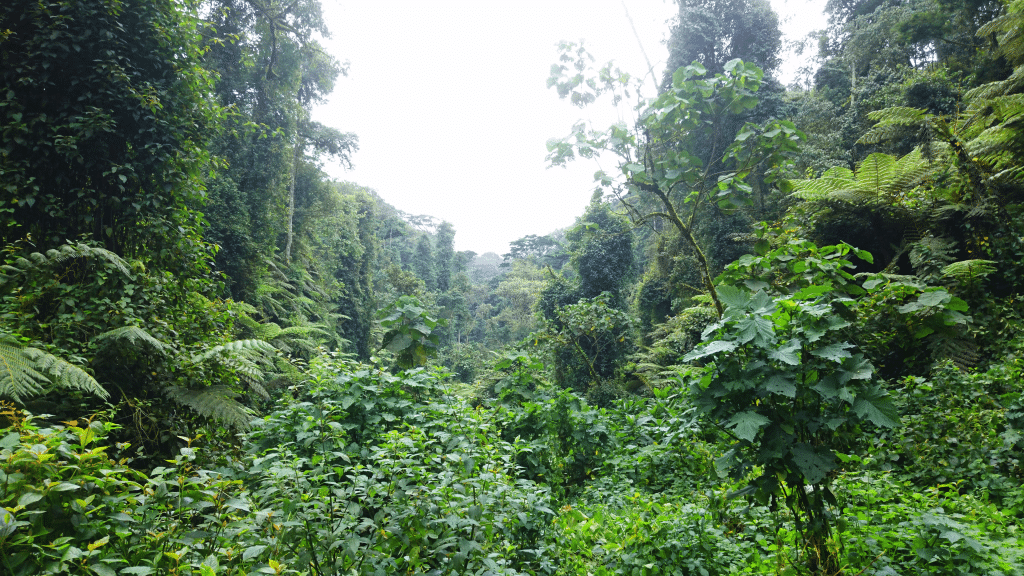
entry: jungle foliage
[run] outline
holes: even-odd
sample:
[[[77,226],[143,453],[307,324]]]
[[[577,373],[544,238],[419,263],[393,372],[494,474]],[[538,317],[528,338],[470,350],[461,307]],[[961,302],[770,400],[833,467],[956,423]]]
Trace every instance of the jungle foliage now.
[[[655,98],[638,100],[636,79],[611,64],[599,67],[580,44],[562,43],[548,85],[578,107],[604,97],[638,104],[607,129],[580,122],[547,143],[551,165],[611,152],[616,166],[596,174],[593,200],[572,226],[521,238],[503,256],[456,251],[451,223],[398,210],[366,186],[327,179],[322,162],[350,163],[357,136],[312,121],[310,111],[348,70],[317,43],[328,32],[317,0],[14,1],[0,10],[0,568],[11,575],[422,574],[640,575],[671,574],[1023,574],[1024,552],[1018,526],[1024,513],[1024,337],[1024,197],[1022,0],[829,0],[830,27],[813,35],[818,71],[785,91],[773,78],[780,50],[778,19],[763,0],[680,1],[669,44],[671,65]]]

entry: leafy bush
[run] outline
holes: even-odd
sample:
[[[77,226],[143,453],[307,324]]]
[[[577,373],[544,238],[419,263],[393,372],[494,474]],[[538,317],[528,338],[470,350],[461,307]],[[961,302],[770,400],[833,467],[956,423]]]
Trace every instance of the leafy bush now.
[[[304,398],[270,414],[248,437],[252,465],[245,475],[261,508],[275,510],[282,529],[277,539],[315,574],[446,573],[488,572],[494,574],[545,571],[544,536],[552,514],[546,489],[518,477],[516,461],[520,447],[501,440],[490,413],[474,410],[442,393],[438,378],[420,369],[393,375],[364,367],[313,387]]]

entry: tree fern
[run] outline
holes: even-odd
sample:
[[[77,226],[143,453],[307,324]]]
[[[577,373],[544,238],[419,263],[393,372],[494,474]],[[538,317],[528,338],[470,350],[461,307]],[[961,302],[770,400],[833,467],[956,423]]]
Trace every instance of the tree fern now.
[[[43,394],[53,387],[65,389],[76,389],[105,398],[110,396],[94,378],[82,369],[58,357],[36,348],[22,346],[15,338],[8,334],[3,334],[0,338],[0,397],[7,397],[19,403],[23,403],[25,399]]]
[[[0,266],[0,287],[14,281],[19,276],[34,269],[63,264],[70,260],[81,258],[99,258],[108,262],[124,275],[130,275],[129,267],[123,259],[114,253],[105,249],[80,242],[76,244],[65,244],[57,248],[48,250],[44,253],[40,252],[34,252],[25,257],[19,257],[11,263]]]
[[[955,279],[960,282],[969,284],[996,271],[996,262],[988,260],[976,259],[970,259],[951,263],[943,268],[941,272],[944,276]]]
[[[238,401],[239,394],[227,386],[218,385],[201,388],[188,388],[180,386],[170,386],[164,389],[165,395],[176,403],[187,406],[202,416],[220,421],[229,426],[243,430],[247,429],[255,413]]]
[[[1008,62],[1016,64],[1024,61],[1024,0],[1014,0],[1007,5],[1006,12],[983,25],[977,31],[978,36],[996,35],[998,43],[997,54],[1002,55]]]
[[[891,204],[902,204],[905,196],[931,171],[929,163],[923,156],[920,150],[915,150],[899,159],[886,154],[876,153],[869,155],[858,167],[857,172],[841,167],[834,167],[825,172],[821,178],[791,181],[794,187],[793,195],[804,200],[838,200],[858,204],[866,204],[880,202]]]
[[[161,352],[169,349],[168,345],[155,338],[142,328],[133,325],[118,328],[105,332],[94,337],[92,342],[102,345],[114,342],[126,342],[131,346],[135,346],[140,342],[144,343]]]

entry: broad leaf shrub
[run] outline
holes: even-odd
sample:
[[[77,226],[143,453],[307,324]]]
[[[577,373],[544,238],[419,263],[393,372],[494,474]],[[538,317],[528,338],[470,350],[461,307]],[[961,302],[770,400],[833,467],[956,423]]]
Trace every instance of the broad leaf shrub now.
[[[194,469],[195,451],[185,447],[177,457],[148,475],[131,469],[109,457],[102,440],[116,426],[96,420],[47,427],[30,418],[0,433],[0,505],[13,519],[0,526],[0,561],[6,573],[16,576],[43,574],[76,574],[106,576],[118,574],[247,574],[265,570],[280,574],[296,573],[272,558],[277,552],[262,544],[275,531],[272,524],[255,512],[241,483],[222,473]]]
[[[545,535],[554,512],[547,488],[519,477],[517,461],[521,447],[501,439],[491,412],[473,409],[448,395],[439,387],[444,375],[430,374],[420,368],[392,375],[375,368],[357,366],[355,371],[320,379],[301,399],[268,415],[247,438],[251,448],[251,464],[245,475],[260,509],[273,510],[281,530],[276,539],[314,574],[487,573],[492,574],[549,573]]]
[[[516,352],[507,355],[496,364],[496,369],[503,375],[493,387],[499,396],[494,408],[502,439],[507,442],[520,444],[517,460],[521,477],[545,484],[558,491],[572,491],[596,476],[613,446],[615,439],[609,428],[605,409],[590,407],[586,400],[572,391],[551,385],[535,377],[531,372],[542,365],[527,354]]]
[[[724,537],[724,529],[717,525],[711,512],[697,502],[680,502],[677,498],[655,497],[638,493],[624,495],[627,503],[622,507],[591,506],[576,508],[570,505],[564,506],[554,525],[559,543],[559,575],[591,574],[599,576],[728,574],[731,568],[742,563],[743,557],[737,542]]]
[[[999,503],[1018,514],[1024,512],[1024,468],[1021,463],[1024,458],[1024,421],[1020,417],[1020,384],[1024,363],[1018,357],[996,364],[983,372],[972,372],[960,369],[951,363],[940,364],[928,377],[907,377],[894,393],[895,403],[903,415],[904,427],[878,437],[871,451],[879,456],[874,467],[891,472],[902,480],[923,487],[956,483],[958,491]]]
[[[1024,548],[1017,535],[1017,519],[996,505],[968,494],[962,496],[960,483],[938,484],[923,488],[908,480],[899,480],[890,473],[867,469],[873,467],[873,458],[843,457],[845,465],[855,471],[843,474],[835,483],[843,488],[839,493],[839,536],[845,555],[845,568],[871,575],[924,573],[938,575],[982,574],[1007,575],[1024,573]]]

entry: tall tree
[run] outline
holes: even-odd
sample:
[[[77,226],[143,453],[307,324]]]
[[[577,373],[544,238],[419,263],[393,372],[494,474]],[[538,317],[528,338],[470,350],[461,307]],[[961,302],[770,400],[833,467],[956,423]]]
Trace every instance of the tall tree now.
[[[434,291],[437,289],[437,280],[435,258],[431,240],[429,236],[425,234],[421,234],[416,242],[415,251],[415,255],[412,264],[413,270],[420,279],[423,280],[427,290]]]
[[[44,3],[14,0],[0,7],[0,90],[3,100],[3,136],[0,145],[0,171],[3,175],[0,243],[31,237],[37,248],[52,248],[74,238],[89,237],[120,255],[153,260],[181,274],[189,268],[204,267],[206,255],[198,236],[201,216],[193,208],[203,203],[202,174],[212,161],[205,145],[209,134],[216,132],[221,110],[210,98],[213,77],[201,66],[201,50],[196,41],[203,27],[190,6],[169,0],[110,2],[100,0]]]
[[[618,174],[598,172],[595,176],[601,194],[609,192],[617,197],[638,226],[661,221],[674,228],[693,257],[704,287],[720,315],[723,310],[714,285],[715,263],[708,259],[706,243],[701,241],[698,229],[703,210],[713,207],[728,211],[763,206],[769,185],[777,179],[803,135],[789,122],[773,120],[762,127],[748,122],[732,133],[735,117],[755,107],[762,74],[756,66],[735,59],[726,64],[725,73],[710,77],[699,63],[675,71],[671,88],[646,104],[633,127],[618,123],[605,130],[592,130],[580,122],[568,137],[548,141],[548,160],[553,165],[562,165],[578,155],[589,158],[604,150],[619,156]],[[568,67],[555,65],[548,85],[559,86],[559,93],[580,102],[591,101],[605,91],[615,92],[630,85],[630,76],[607,68],[597,72],[598,78],[580,82],[566,74]],[[563,43],[564,60],[572,61],[577,46]],[[708,148],[708,142],[724,141]],[[591,97],[576,97],[581,91]],[[586,71],[585,62],[576,69]]]
[[[436,283],[438,292],[444,293],[449,291],[453,278],[458,272],[455,268],[457,263],[455,259],[454,241],[455,233],[454,227],[449,222],[445,221],[438,228],[435,244],[434,258],[437,275]]]
[[[778,17],[767,0],[677,0],[679,11],[668,42],[669,53],[663,85],[666,90],[671,86],[673,73],[679,68],[697,61],[712,75],[725,72],[725,63],[737,58],[754,64],[763,70],[766,76],[771,76],[780,63],[781,35]]]

